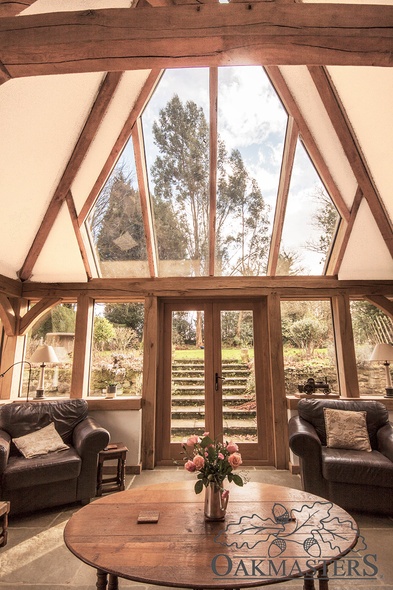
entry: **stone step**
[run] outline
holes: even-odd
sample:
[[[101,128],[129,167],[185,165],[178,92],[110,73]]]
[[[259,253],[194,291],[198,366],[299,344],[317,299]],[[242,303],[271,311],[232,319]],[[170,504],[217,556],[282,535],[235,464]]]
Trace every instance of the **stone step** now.
[[[186,394],[191,396],[195,395],[199,395],[205,391],[204,385],[182,385],[176,387],[176,390],[172,392],[172,396],[180,395],[184,395]],[[226,385],[224,384],[222,388],[224,394],[226,392],[234,394],[244,395],[245,388],[237,385]]]
[[[184,407],[172,406],[172,420],[176,420],[189,419],[191,418],[198,419],[206,414],[203,406],[197,407]],[[225,420],[230,419],[239,420],[244,426],[243,422],[250,418],[251,419],[256,417],[256,411],[254,410],[239,409],[233,408],[223,407],[223,415]]]
[[[225,436],[248,435],[255,436],[257,432],[257,427],[254,421],[244,421],[244,424],[240,424],[238,420],[227,419],[229,420],[225,420],[224,431]],[[198,429],[202,433],[205,428],[205,421],[196,419],[194,420],[190,419],[188,420],[180,420],[171,424],[171,429],[172,435],[181,436],[185,437],[195,433]]]
[[[184,369],[190,368],[194,369],[199,367],[199,368],[204,366],[204,360],[201,359],[197,360],[190,361],[186,360],[182,361],[173,360],[172,365],[174,367]],[[222,365],[223,369],[235,370],[238,369],[248,369],[248,364],[241,362],[230,362],[223,360]]]
[[[176,395],[172,395],[172,403],[178,406],[187,406],[190,404],[198,404],[199,406],[203,406],[205,401],[204,396],[198,395],[192,396],[192,399],[190,396]],[[238,395],[224,395],[222,399],[223,399],[223,405],[228,407],[237,406],[251,401],[251,398],[249,397]]]
[[[176,384],[181,383],[187,384],[190,383],[204,383],[204,377],[172,377],[172,383]],[[224,385],[231,383],[232,384],[238,384],[247,385],[247,377],[226,377]]]
[[[172,370],[172,376],[185,376],[200,375],[204,373],[203,367],[201,370],[194,368],[189,368],[182,370],[180,370],[177,368]],[[249,369],[223,369],[223,375],[231,375],[238,376],[236,375],[247,376],[251,373]]]

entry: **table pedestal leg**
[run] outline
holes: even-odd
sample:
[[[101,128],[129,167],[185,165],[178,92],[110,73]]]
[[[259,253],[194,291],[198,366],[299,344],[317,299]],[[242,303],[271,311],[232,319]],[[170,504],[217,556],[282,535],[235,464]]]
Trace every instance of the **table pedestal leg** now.
[[[304,577],[304,581],[303,590],[315,590],[314,580],[313,576],[306,576],[308,577]]]
[[[328,576],[327,567],[325,567],[321,570],[319,570],[318,575],[319,586],[319,590],[328,590]]]
[[[107,586],[107,572],[97,569],[97,581],[96,586],[97,590],[106,590]]]
[[[108,590],[119,590],[118,580],[118,576],[111,574],[109,576]]]

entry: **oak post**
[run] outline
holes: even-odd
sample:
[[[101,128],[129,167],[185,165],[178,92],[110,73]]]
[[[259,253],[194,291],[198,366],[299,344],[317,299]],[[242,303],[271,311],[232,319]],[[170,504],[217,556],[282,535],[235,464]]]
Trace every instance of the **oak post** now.
[[[273,292],[267,297],[268,305],[269,328],[270,338],[270,359],[271,381],[272,403],[274,435],[274,443],[275,465],[277,469],[285,469],[288,467],[289,457],[288,434],[287,426],[288,422],[287,416],[283,352],[280,302],[280,298],[277,293]]]
[[[357,373],[356,359],[349,298],[348,294],[339,294],[332,297],[332,307],[333,321],[337,355],[337,363],[340,393],[342,397],[356,398],[359,397],[359,387]]]
[[[94,300],[83,293],[78,297],[77,304],[75,335],[70,397],[73,398],[80,398],[88,394],[90,359],[92,335],[93,323],[93,308]]]
[[[158,302],[157,297],[151,296],[147,296],[145,300],[144,335],[144,352],[143,375],[142,400],[143,405],[142,414],[142,465],[143,469],[153,469],[155,464],[155,441],[156,407],[157,374],[158,354]]]

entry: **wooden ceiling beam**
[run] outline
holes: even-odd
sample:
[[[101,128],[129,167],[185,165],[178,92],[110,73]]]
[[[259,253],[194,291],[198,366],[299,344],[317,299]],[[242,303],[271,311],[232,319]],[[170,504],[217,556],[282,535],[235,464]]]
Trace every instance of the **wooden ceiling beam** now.
[[[152,70],[149,75],[125,122],[121,131],[101,171],[88,196],[78,216],[78,222],[80,226],[83,224],[98,195],[112,170],[120,154],[131,135],[133,127],[154,90],[162,74],[162,70]]]
[[[266,65],[346,65],[393,66],[393,7],[388,5],[304,4],[300,3],[248,2],[247,3],[207,4],[134,9],[124,8],[50,13],[0,19],[0,59],[12,77],[99,71],[116,71],[157,68],[261,64]]]
[[[309,70],[323,103],[337,135],[341,143],[364,197],[367,201],[371,211],[392,257],[393,257],[393,228],[388,215],[383,206],[377,190],[373,182],[360,148],[357,143],[354,132],[339,98],[331,82],[327,73],[323,67],[309,67]]]
[[[18,281],[5,276],[0,274],[0,293],[8,296],[15,297],[22,297],[22,284]]]
[[[368,280],[340,281],[334,277],[313,276],[267,277],[185,277],[114,279],[93,279],[89,282],[83,283],[43,283],[27,282],[23,284],[23,297],[27,299],[37,299],[48,296],[53,297],[58,296],[67,301],[76,300],[80,293],[86,293],[91,297],[100,301],[126,301],[134,298],[139,299],[149,294],[161,297],[172,296],[178,297],[238,296],[245,293],[249,296],[259,296],[275,292],[285,298],[311,298],[330,297],[343,290],[347,291],[351,297],[362,297],[366,295],[383,295],[390,298],[393,294],[393,280],[366,281]]]
[[[294,119],[289,116],[286,132],[279,184],[277,195],[277,200],[273,224],[273,228],[269,255],[267,275],[271,276],[275,276],[278,262],[286,209],[289,191],[291,176],[296,149],[298,136],[298,128]]]
[[[85,156],[107,110],[122,76],[121,72],[107,74],[101,86],[94,104],[89,115],[71,156],[46,212],[23,265],[18,274],[20,279],[23,281],[27,280],[31,277],[34,266],[40,254],[64,201],[77,172]]]

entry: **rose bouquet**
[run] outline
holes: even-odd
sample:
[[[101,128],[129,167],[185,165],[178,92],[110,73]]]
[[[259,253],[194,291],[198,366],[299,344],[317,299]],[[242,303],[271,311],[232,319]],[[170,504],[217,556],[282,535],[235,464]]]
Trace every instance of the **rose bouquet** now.
[[[185,462],[184,466],[187,471],[197,473],[197,481],[195,484],[195,493],[199,494],[203,491],[203,486],[207,487],[213,483],[217,489],[223,490],[223,481],[227,478],[229,482],[233,482],[239,486],[244,486],[243,478],[239,475],[232,472],[242,464],[242,460],[241,455],[238,451],[238,446],[233,442],[226,442],[222,443],[209,437],[209,433],[204,433],[202,440],[197,434],[190,437],[182,444],[185,457]]]

